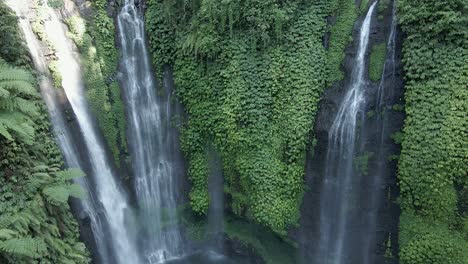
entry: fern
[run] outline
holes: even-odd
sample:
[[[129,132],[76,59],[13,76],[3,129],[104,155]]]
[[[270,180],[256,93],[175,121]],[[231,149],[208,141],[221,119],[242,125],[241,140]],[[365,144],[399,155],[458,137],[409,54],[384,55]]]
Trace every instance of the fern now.
[[[22,141],[23,141],[29,145],[33,143],[35,132],[35,130],[32,125],[32,121],[26,116],[21,113],[17,112],[4,111],[0,111],[0,134],[7,139],[12,140],[13,138],[11,132],[15,135]]]
[[[63,181],[71,180],[77,178],[79,178],[85,176],[85,175],[81,170],[72,168],[66,170],[60,171],[54,174]]]
[[[13,238],[16,234],[17,236],[17,232],[13,230],[9,229],[0,229],[0,240],[4,240]]]
[[[0,250],[8,254],[20,256],[34,257],[39,257],[47,251],[46,246],[42,240],[33,238],[16,238],[12,239],[0,242]]]
[[[40,97],[33,85],[33,79],[31,74],[25,70],[10,68],[4,65],[0,65],[0,136],[12,141],[15,136],[28,144],[32,144],[34,137],[33,121],[29,118],[38,116],[39,110],[34,101],[30,100]]]
[[[0,98],[8,98],[10,96],[10,92],[7,90],[1,87],[0,88]]]
[[[8,228],[23,229],[27,228],[27,227],[29,223],[29,219],[22,213],[18,213],[13,215],[12,214],[0,216],[0,228]]]
[[[70,184],[72,185],[64,185],[58,186],[48,187],[43,190],[43,194],[44,194],[48,202],[49,202],[54,205],[63,205],[67,203],[68,199],[70,196],[78,198],[83,198],[85,197],[85,193],[83,189],[79,185],[75,184]]]
[[[27,82],[32,82],[32,78],[31,74],[26,71],[18,69],[10,68],[4,65],[1,65],[0,72],[0,82],[7,81],[19,80]]]

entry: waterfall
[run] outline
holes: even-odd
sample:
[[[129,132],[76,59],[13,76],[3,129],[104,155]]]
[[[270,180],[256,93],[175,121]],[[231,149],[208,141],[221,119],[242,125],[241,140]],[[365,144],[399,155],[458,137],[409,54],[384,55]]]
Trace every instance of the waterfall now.
[[[358,120],[362,120],[362,112],[366,101],[365,94],[365,60],[367,51],[372,15],[377,2],[374,2],[369,9],[360,29],[359,44],[352,72],[350,84],[329,131],[324,177],[320,200],[320,226],[319,247],[314,258],[320,263],[335,264],[350,263],[348,258],[351,253],[351,245],[356,242],[351,235],[352,223],[352,207],[356,205],[356,183],[354,168],[354,163],[357,141]]]
[[[98,232],[94,234],[99,241],[103,239],[110,241],[112,252],[116,262],[121,264],[138,263],[139,260],[134,240],[127,230],[129,224],[126,220],[130,212],[126,195],[115,179],[107,156],[103,145],[94,126],[83,91],[83,85],[79,62],[73,48],[71,42],[66,36],[64,25],[60,21],[58,16],[52,8],[47,7],[49,19],[44,22],[45,31],[48,38],[56,50],[56,54],[58,58],[58,68],[62,78],[62,85],[75,115],[84,141],[91,168],[96,191],[96,197],[102,212],[98,212],[103,216],[109,237],[98,237],[104,235]]]
[[[376,169],[372,176],[371,191],[369,194],[370,210],[365,221],[369,231],[368,239],[365,239],[362,247],[363,251],[363,260],[362,264],[370,264],[375,263],[373,251],[375,251],[375,231],[377,224],[377,211],[382,207],[381,203],[385,200],[386,191],[384,179],[387,174],[393,172],[388,166],[389,144],[392,144],[390,137],[391,131],[389,131],[389,103],[392,104],[393,90],[395,85],[396,69],[396,30],[397,26],[396,13],[396,0],[394,0],[392,6],[392,17],[390,27],[390,31],[387,42],[387,53],[375,99],[376,103],[376,133],[378,134],[377,143],[375,146],[376,158]]]
[[[171,128],[170,122],[172,117],[171,98],[171,92],[167,83],[167,76],[163,76],[165,80],[157,95],[155,82],[152,76],[152,69],[145,41],[143,13],[135,5],[133,0],[126,0],[117,18],[121,45],[121,64],[123,92],[125,98],[129,129],[128,138],[134,174],[136,192],[140,213],[142,247],[147,263],[159,263],[179,257],[182,253],[182,241],[177,221],[177,195],[176,188],[179,165],[176,161],[176,153],[174,153],[175,132]]]
[[[22,31],[35,68],[39,75],[39,85],[42,97],[47,107],[55,136],[68,168],[79,168],[84,171],[76,146],[73,142],[68,128],[66,125],[65,119],[58,104],[58,100],[56,90],[53,86],[51,81],[46,63],[40,47],[39,42],[34,34],[27,16],[29,5],[26,1],[6,0],[7,5],[16,13],[19,18],[19,25]],[[87,191],[87,198],[79,200],[81,209],[89,218],[99,257],[103,263],[109,262],[109,256],[106,244],[104,240],[104,228],[101,220],[98,214],[98,206],[95,196],[87,179],[79,178],[74,181],[80,185]]]
[[[214,150],[208,152],[209,157],[208,157],[210,173],[208,183],[209,197],[208,222],[208,227],[209,243],[207,249],[208,253],[211,254],[211,258],[223,259],[224,228],[224,179],[222,169],[222,163],[218,153]]]

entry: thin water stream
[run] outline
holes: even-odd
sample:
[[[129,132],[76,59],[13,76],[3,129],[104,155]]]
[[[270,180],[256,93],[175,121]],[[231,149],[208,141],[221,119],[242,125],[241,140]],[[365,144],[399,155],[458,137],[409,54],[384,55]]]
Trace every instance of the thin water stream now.
[[[333,264],[340,264],[347,263],[347,259],[352,253],[349,243],[354,243],[350,237],[351,210],[356,200],[355,170],[353,165],[358,141],[357,137],[358,123],[362,118],[362,112],[366,103],[365,90],[366,82],[365,78],[366,54],[368,49],[369,35],[373,13],[376,3],[375,1],[370,7],[361,26],[359,36],[359,44],[350,83],[329,132],[324,177],[320,200],[320,228],[319,247],[315,255],[316,263]]]
[[[374,145],[374,152],[377,154],[375,158],[376,166],[375,172],[370,175],[372,179],[368,196],[369,202],[369,211],[365,219],[366,225],[370,231],[368,237],[364,239],[362,247],[363,251],[363,264],[371,264],[375,263],[375,254],[371,253],[376,251],[376,245],[377,211],[382,208],[382,204],[385,200],[387,193],[385,181],[386,176],[394,171],[389,166],[388,156],[391,154],[390,150],[393,143],[391,139],[391,133],[394,128],[390,127],[391,123],[389,110],[393,101],[394,91],[396,84],[396,42],[397,28],[396,5],[396,0],[394,0],[392,6],[392,13],[389,36],[386,44],[387,50],[386,58],[383,67],[382,73],[375,98],[376,125],[375,129],[377,134],[377,144]]]

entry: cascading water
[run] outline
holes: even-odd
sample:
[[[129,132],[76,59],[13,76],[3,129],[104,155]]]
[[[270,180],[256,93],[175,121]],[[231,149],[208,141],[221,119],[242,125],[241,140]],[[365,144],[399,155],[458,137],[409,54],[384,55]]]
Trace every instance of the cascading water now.
[[[387,195],[386,188],[384,181],[386,174],[394,171],[389,167],[388,156],[390,153],[391,144],[389,127],[389,108],[391,108],[394,87],[396,84],[395,80],[396,74],[396,30],[397,26],[396,15],[396,0],[392,4],[392,16],[389,35],[387,43],[387,52],[386,59],[384,63],[381,77],[375,98],[376,104],[375,112],[377,113],[375,122],[376,122],[377,143],[374,147],[377,154],[375,158],[376,166],[374,173],[370,175],[372,179],[368,198],[369,200],[369,212],[364,220],[368,229],[368,238],[363,241],[362,250],[363,259],[362,264],[370,264],[375,263],[375,248],[376,244],[375,237],[375,231],[377,224],[377,211],[382,207],[382,203]]]
[[[351,207],[356,204],[356,183],[354,167],[354,162],[357,140],[358,121],[362,119],[362,113],[366,101],[365,94],[365,60],[368,44],[372,15],[377,2],[374,2],[370,7],[360,29],[359,44],[349,87],[341,104],[329,132],[324,177],[320,200],[320,234],[317,251],[314,258],[319,263],[336,264],[349,263],[348,257],[352,254],[351,245],[357,241],[350,233],[352,213]]]
[[[46,104],[53,127],[54,134],[61,150],[68,168],[79,168],[83,170],[76,146],[73,142],[64,118],[59,106],[56,91],[52,84],[43,54],[41,54],[41,50],[39,42],[34,34],[28,19],[28,12],[30,7],[28,1],[22,0],[6,0],[7,5],[19,16],[19,25],[24,35],[24,37],[36,70],[39,74],[39,85],[43,99]],[[106,244],[104,240],[104,228],[98,214],[98,205],[94,194],[87,179],[79,178],[74,181],[79,184],[85,189],[88,195],[86,199],[80,199],[80,205],[83,212],[89,217],[94,239],[98,250],[99,257],[103,263],[109,262],[109,257]]]
[[[81,78],[80,66],[76,55],[73,50],[73,46],[70,40],[66,37],[64,25],[60,21],[55,11],[51,8],[47,7],[50,18],[44,22],[45,31],[48,38],[54,47],[58,58],[58,68],[62,77],[62,85],[75,115],[83,137],[92,171],[94,183],[96,186],[96,197],[102,209],[102,214],[107,230],[108,236],[105,240],[110,241],[110,249],[115,260],[108,263],[117,263],[124,264],[140,262],[134,239],[131,234],[127,231],[130,224],[126,219],[130,213],[130,209],[125,194],[114,178],[113,173],[102,143],[99,139],[97,130],[94,128],[92,119],[83,92],[83,84]],[[103,234],[94,234],[98,236]]]
[[[221,160],[218,153],[214,151],[210,151],[209,156],[209,162],[210,174],[208,183],[209,197],[210,202],[208,212],[208,227],[209,243],[207,249],[212,258],[219,259],[223,258],[224,228],[224,181]]]
[[[118,16],[118,29],[120,37],[122,57],[121,64],[123,92],[125,97],[129,128],[128,134],[135,180],[136,193],[140,211],[142,245],[146,261],[150,263],[159,263],[172,259],[180,257],[182,253],[182,241],[180,232],[177,225],[176,204],[177,195],[176,188],[178,168],[180,167],[173,151],[176,133],[172,133],[170,126],[172,111],[170,98],[171,94],[165,82],[160,92],[162,96],[157,96],[150,62],[145,41],[143,14],[135,5],[133,0],[125,0],[125,4]]]

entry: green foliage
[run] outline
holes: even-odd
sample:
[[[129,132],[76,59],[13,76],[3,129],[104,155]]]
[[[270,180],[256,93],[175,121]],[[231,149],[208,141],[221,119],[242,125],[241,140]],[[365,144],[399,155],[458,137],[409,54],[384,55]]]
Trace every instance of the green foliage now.
[[[335,18],[334,24],[328,29],[329,33],[329,45],[327,53],[327,64],[326,62],[328,73],[327,84],[328,86],[342,79],[344,75],[341,69],[342,64],[345,57],[344,49],[350,41],[350,36],[352,36],[353,25],[358,16],[358,11],[355,5],[355,0],[335,0],[331,2],[334,3],[335,8],[333,14]]]
[[[378,4],[378,12],[379,16],[388,8],[390,4],[390,0],[380,0]]]
[[[1,34],[0,43],[0,57],[7,62],[11,63],[16,66],[22,65],[27,61],[27,57],[25,55],[26,50],[21,40],[20,33],[17,23],[16,17],[13,11],[9,9],[2,0],[0,3],[0,30]]]
[[[50,72],[54,88],[61,88],[62,86],[62,77],[57,67],[58,67],[58,62],[57,60],[53,60],[49,63],[48,68]]]
[[[369,62],[369,79],[375,82],[379,80],[380,80],[383,71],[383,67],[385,62],[386,56],[386,45],[385,43],[382,43],[372,46]]]
[[[208,183],[209,171],[206,157],[202,151],[197,153],[192,153],[188,172],[192,185],[192,190],[189,195],[191,207],[194,212],[200,214],[206,214],[208,210],[209,204]]]
[[[38,115],[38,108],[33,100],[38,98],[39,96],[37,92],[32,85],[33,77],[26,71],[8,67],[8,66],[0,64],[0,136],[12,141],[15,136],[19,138],[28,144],[32,144],[34,137],[33,123],[32,119]]]
[[[466,87],[468,80],[468,55],[466,23],[466,1],[459,0],[441,1],[419,1],[399,0],[398,4],[400,25],[407,36],[403,46],[403,60],[406,80],[405,107],[407,116],[403,132],[402,150],[399,161],[399,178],[401,195],[400,199],[403,215],[413,214],[415,219],[426,224],[420,224],[418,232],[406,232],[413,226],[410,221],[401,221],[400,226],[401,248],[400,257],[403,263],[466,263],[468,251],[466,231],[461,223],[466,222],[467,215],[458,204],[466,204],[467,197],[462,195],[463,186],[468,185],[468,171],[467,114],[468,91]],[[465,238],[460,234],[465,232]]]
[[[4,241],[0,242],[0,250],[8,254],[33,258],[37,258],[41,256],[46,251],[46,247],[45,243],[41,240],[32,238],[11,238],[13,239],[8,239]]]
[[[0,203],[0,258],[8,263],[30,263],[34,260],[40,259],[49,263],[89,263],[88,254],[83,246],[79,251],[74,247],[80,245],[78,238],[78,227],[69,210],[67,202],[69,196],[82,197],[83,191],[79,186],[69,183],[70,179],[83,175],[75,170],[65,171],[58,171],[61,161],[60,154],[50,133],[48,118],[41,107],[37,107],[34,101],[37,97],[37,93],[31,83],[33,79],[29,73],[23,70],[2,67],[0,71],[1,89],[6,88],[10,96],[26,96],[21,102],[21,107],[11,103],[7,117],[16,122],[10,121],[5,122],[5,109],[0,109],[0,125],[8,124],[7,136],[0,138]],[[26,117],[34,113],[34,119]],[[13,123],[20,128],[10,127]],[[10,134],[9,130],[15,132]]]
[[[63,0],[46,0],[48,1],[48,5],[53,8],[57,8],[58,9],[63,7],[64,5],[64,4]]]
[[[411,212],[405,212],[401,217],[400,244],[401,251],[400,254],[400,262],[403,264],[443,264],[447,263],[460,264],[466,264],[468,259],[468,241],[459,234],[447,229],[443,223],[425,220]]]
[[[321,92],[325,86],[326,72],[324,68],[326,53],[322,45],[322,37],[325,32],[326,18],[331,8],[325,0],[306,4],[299,1],[291,1],[283,6],[270,5],[272,1],[250,1],[222,3],[211,1],[203,1],[201,6],[176,5],[177,1],[150,1],[146,19],[150,46],[155,64],[160,72],[163,64],[173,64],[177,91],[189,115],[189,119],[182,129],[182,145],[189,162],[189,175],[193,184],[190,196],[193,211],[203,213],[208,209],[207,172],[205,146],[211,142],[221,152],[225,182],[225,191],[230,197],[230,208],[235,214],[248,217],[283,234],[288,227],[297,223],[300,202],[302,198],[305,152]],[[266,21],[280,21],[281,26],[265,26]],[[254,2],[259,6],[247,12],[253,17],[246,17],[247,7],[251,8]],[[274,19],[273,14],[288,14],[287,18]],[[278,34],[283,29],[288,31],[287,35]]]
[[[369,1],[370,0],[361,0],[359,9],[361,14],[365,13],[368,7]]]
[[[127,154],[125,114],[119,87],[116,77],[118,64],[118,54],[114,44],[115,28],[112,18],[108,16],[105,10],[105,5],[106,1],[97,1],[93,4],[91,20],[87,21],[78,16],[69,17],[66,22],[70,31],[70,36],[74,41],[80,50],[82,66],[86,88],[86,94],[91,110],[96,117],[99,125],[110,148],[114,156],[116,163],[120,165],[120,157]]]
[[[356,171],[363,175],[367,175],[368,173],[368,167],[369,159],[371,159],[373,157],[374,153],[372,152],[365,152],[365,153],[361,155],[356,157],[353,164],[354,164],[355,168]]]

